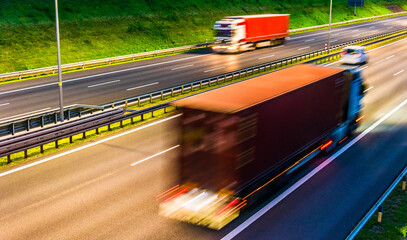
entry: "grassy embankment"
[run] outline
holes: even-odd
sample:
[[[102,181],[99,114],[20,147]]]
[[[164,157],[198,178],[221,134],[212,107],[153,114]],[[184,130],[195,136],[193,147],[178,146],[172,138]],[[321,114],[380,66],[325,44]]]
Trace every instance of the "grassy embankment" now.
[[[111,1],[101,0],[96,3],[76,0],[64,0],[59,2],[60,6],[61,49],[63,56],[62,63],[69,63],[174,47],[204,42],[207,38],[210,42],[213,37],[212,27],[214,22],[227,15],[257,14],[264,13],[291,13],[291,28],[297,28],[323,24],[327,24],[329,1],[315,0],[291,0],[287,1],[267,0],[237,0],[233,1],[225,0],[210,1],[206,0],[183,0],[177,1],[159,0],[147,0]],[[56,65],[56,56],[54,16],[54,6],[52,1],[39,0],[35,1],[23,0],[3,1],[0,10],[0,73],[16,71],[48,66]],[[366,1],[366,6],[357,9],[358,17],[353,16],[353,7],[347,7],[347,0],[334,1],[333,22],[341,21],[391,13],[384,7],[395,3],[407,10],[407,2],[400,0],[374,0]]]
[[[402,236],[401,229],[407,227],[407,193],[401,191],[401,186],[399,185],[391,194],[386,200],[383,205],[383,212],[382,223],[377,223],[378,213],[374,214],[372,217],[364,227],[361,232],[357,235],[356,240],[399,240]]]

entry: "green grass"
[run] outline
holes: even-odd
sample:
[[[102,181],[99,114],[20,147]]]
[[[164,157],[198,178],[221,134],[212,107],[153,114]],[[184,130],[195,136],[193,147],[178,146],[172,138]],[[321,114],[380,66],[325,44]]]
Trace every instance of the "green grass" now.
[[[386,200],[383,205],[383,210],[382,223],[377,223],[378,215],[376,212],[364,227],[361,232],[357,235],[356,240],[398,240],[403,236],[401,232],[402,228],[407,226],[407,193],[401,191],[401,186],[398,186],[391,194]]]
[[[329,1],[313,0],[291,0],[287,1],[267,0],[233,0],[217,0],[213,1],[205,0],[182,0],[178,1],[158,0],[145,0],[111,1],[101,0],[96,3],[91,1],[66,0],[59,2],[60,12],[61,47],[63,56],[62,63],[69,63],[174,47],[204,42],[213,40],[213,23],[224,16],[231,15],[270,13],[291,13],[291,28],[298,28],[328,23]],[[9,72],[56,65],[56,51],[53,1],[39,0],[35,1],[29,0],[7,1],[3,1],[0,10],[0,72]],[[396,3],[407,10],[407,1],[397,0],[374,0],[366,1],[366,6],[358,9],[358,17],[353,16],[353,7],[347,7],[347,0],[334,1],[333,22],[336,22],[391,13],[384,6]]]

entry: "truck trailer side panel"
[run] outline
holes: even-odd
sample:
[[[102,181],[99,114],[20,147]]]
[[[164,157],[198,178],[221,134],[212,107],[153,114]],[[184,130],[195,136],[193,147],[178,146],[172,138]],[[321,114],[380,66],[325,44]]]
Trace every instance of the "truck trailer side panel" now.
[[[238,191],[259,177],[288,160],[302,149],[327,134],[345,120],[347,92],[343,70],[315,66],[299,65],[290,68],[262,76],[226,87],[175,102],[183,110],[182,123],[183,135],[181,164],[182,180],[196,183],[200,186],[215,191],[223,188]]]
[[[247,18],[243,17],[245,19],[246,33],[246,42],[253,42],[262,41],[270,39],[275,39],[284,38],[288,36],[289,22],[289,15],[274,15],[276,16],[262,17],[257,17],[259,18],[251,17]]]
[[[346,113],[345,108],[346,102],[342,100],[346,98],[346,93],[344,87],[344,76],[342,72],[334,75],[267,101],[244,110],[238,114],[257,116],[257,127],[256,135],[252,141],[253,145],[248,144],[239,146],[240,152],[254,151],[254,158],[250,159],[247,163],[238,162],[237,169],[237,185],[242,189],[259,177],[281,165],[286,163],[303,149],[309,147],[316,141],[321,139],[343,122]],[[282,171],[284,169],[280,169],[277,173]]]

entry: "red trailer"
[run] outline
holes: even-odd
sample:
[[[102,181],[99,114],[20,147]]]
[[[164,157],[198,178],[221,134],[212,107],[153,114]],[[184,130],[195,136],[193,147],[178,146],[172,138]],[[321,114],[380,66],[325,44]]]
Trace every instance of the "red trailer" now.
[[[181,126],[182,132],[180,166],[180,180],[184,184],[182,188],[185,193],[183,197],[173,201],[172,197],[161,205],[164,215],[185,220],[185,216],[189,214],[188,221],[194,222],[199,218],[199,223],[214,228],[219,228],[238,215],[239,208],[245,205],[265,186],[277,178],[301,165],[319,152],[335,145],[350,134],[357,124],[361,107],[361,77],[357,70],[309,65],[304,64],[288,68],[177,101],[173,104],[181,108],[182,114]],[[202,202],[209,203],[219,199],[218,207],[208,208],[213,214],[207,212],[191,211],[197,205],[204,209]],[[221,216],[225,209],[232,213]],[[195,214],[201,214],[206,217],[200,218]]]
[[[216,41],[213,49],[218,52],[238,52],[247,50],[251,50],[255,48],[275,45],[283,43],[285,38],[289,35],[289,21],[290,15],[286,14],[264,14],[262,15],[256,15],[234,16],[226,17],[221,20],[216,22],[214,27],[217,33],[216,36]]]

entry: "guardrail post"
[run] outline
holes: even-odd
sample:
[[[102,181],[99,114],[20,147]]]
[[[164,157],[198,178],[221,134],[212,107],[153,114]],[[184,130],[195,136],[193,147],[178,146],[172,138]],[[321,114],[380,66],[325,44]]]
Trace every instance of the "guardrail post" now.
[[[141,121],[145,120],[144,119],[144,114],[141,114],[140,117],[141,117]]]
[[[73,141],[73,136],[70,136],[69,139],[69,141],[72,145]]]
[[[140,107],[141,104],[140,97],[138,97],[138,106]]]
[[[96,130],[96,133],[98,136],[99,132],[99,128],[94,129]]]
[[[128,105],[128,101],[126,99],[125,101],[125,109],[127,109]]]
[[[151,116],[153,119],[154,115],[154,111],[151,112]]]
[[[164,109],[164,113],[167,113],[167,110],[165,106]]]
[[[200,89],[202,89],[202,81],[200,81]],[[171,97],[173,94],[173,89],[171,89]]]
[[[108,131],[111,131],[111,127],[109,123],[108,126]]]
[[[218,86],[219,82],[219,76],[217,76],[216,79],[216,83]]]
[[[83,139],[86,139],[86,132],[83,132]]]
[[[184,86],[182,84],[181,89],[181,94],[185,93],[184,92]]]
[[[383,209],[381,204],[378,209],[378,223],[381,223],[382,221],[382,219]]]
[[[11,134],[14,135],[15,133],[15,124],[13,123],[11,123]]]
[[[161,91],[161,100],[165,99],[164,98],[163,95],[163,91]],[[191,83],[191,85],[192,85],[192,84]]]
[[[121,119],[120,124],[120,128],[123,128],[123,121]]]
[[[41,154],[44,153],[44,149],[43,145],[40,145],[40,152]]]
[[[232,75],[231,79],[233,82],[234,78],[234,73],[232,71]]]
[[[193,89],[193,84],[191,82],[190,87],[192,89],[190,89],[192,93]]]
[[[28,156],[28,150],[24,150],[24,158],[27,158]]]
[[[152,103],[152,94],[150,94],[150,103]]]
[[[54,124],[57,124],[58,117],[57,116],[57,112],[55,112],[54,115]]]
[[[58,141],[57,139],[55,142],[55,148],[59,148]]]
[[[134,119],[135,118],[131,117],[131,124],[134,124]]]
[[[30,129],[30,119],[27,119],[27,121],[26,126],[28,132]]]
[[[11,163],[11,155],[7,155],[7,164]]]
[[[67,109],[67,119],[69,122],[70,118],[70,109]]]
[[[405,175],[402,180],[402,191],[404,192],[406,190],[406,186],[407,176]]]
[[[44,116],[42,115],[40,119],[41,128],[42,127],[44,127]]]

